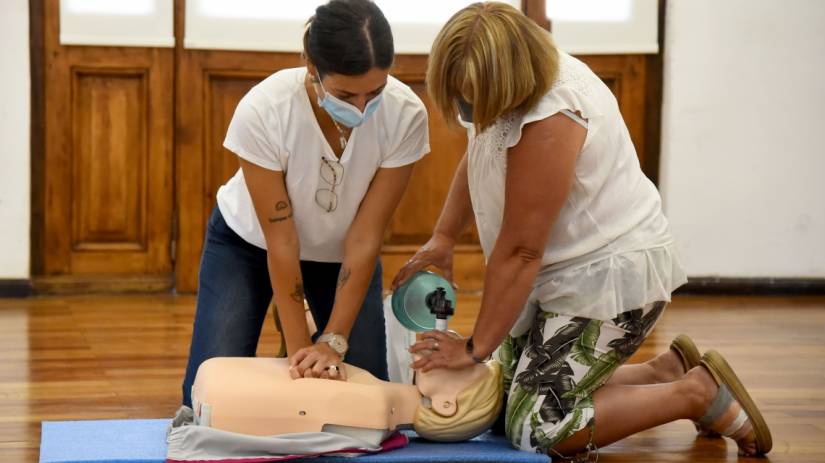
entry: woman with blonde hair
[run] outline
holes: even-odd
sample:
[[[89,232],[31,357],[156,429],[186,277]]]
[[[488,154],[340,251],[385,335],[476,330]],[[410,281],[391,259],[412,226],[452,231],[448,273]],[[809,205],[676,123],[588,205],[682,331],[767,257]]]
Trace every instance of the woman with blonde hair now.
[[[504,430],[515,447],[557,455],[591,451],[642,430],[679,419],[693,419],[700,430],[734,438],[742,454],[764,454],[771,449],[771,435],[758,409],[726,361],[714,350],[701,357],[692,341],[683,334],[675,339],[669,350],[640,365],[622,365],[640,346],[662,314],[673,290],[686,281],[655,186],[644,176],[614,95],[584,63],[555,48],[550,35],[510,5],[491,2],[473,4],[456,13],[439,33],[432,48],[427,75],[428,93],[447,122],[457,121],[468,130],[468,149],[458,168],[432,237],[399,273],[393,285],[401,284],[415,271],[431,264],[451,278],[454,241],[474,216],[487,263],[483,297],[473,334],[467,339],[439,332],[426,333],[410,350],[433,352],[413,364],[414,369],[460,368],[496,354],[503,365],[507,399]]]

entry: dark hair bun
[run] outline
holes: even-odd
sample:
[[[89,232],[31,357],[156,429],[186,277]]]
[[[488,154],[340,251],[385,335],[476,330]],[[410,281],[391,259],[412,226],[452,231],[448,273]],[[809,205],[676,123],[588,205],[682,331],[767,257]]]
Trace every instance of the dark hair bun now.
[[[310,61],[317,67],[319,74],[323,75],[329,73],[353,76],[364,74],[374,67],[388,69],[392,64],[394,56],[394,45],[390,25],[377,5],[369,0],[332,0],[318,7],[315,14],[309,21],[309,25],[304,37],[304,50]]]

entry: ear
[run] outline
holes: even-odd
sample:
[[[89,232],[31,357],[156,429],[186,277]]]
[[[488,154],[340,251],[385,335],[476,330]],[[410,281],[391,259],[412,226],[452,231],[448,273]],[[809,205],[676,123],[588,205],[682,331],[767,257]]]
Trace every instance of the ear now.
[[[308,74],[310,78],[311,82],[316,83],[318,82],[317,73],[317,69],[315,65],[307,58],[307,60],[306,65]]]

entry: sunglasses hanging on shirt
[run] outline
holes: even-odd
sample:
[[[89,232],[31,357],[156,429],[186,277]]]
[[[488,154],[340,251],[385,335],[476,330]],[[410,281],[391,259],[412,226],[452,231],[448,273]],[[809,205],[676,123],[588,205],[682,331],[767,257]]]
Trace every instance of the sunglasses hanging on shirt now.
[[[337,186],[341,183],[344,173],[344,166],[337,160],[330,160],[321,155],[321,162],[320,175],[323,180],[331,186],[328,188],[320,188],[316,191],[315,200],[317,204],[327,212],[333,212],[337,207],[338,199],[338,195],[335,190]]]

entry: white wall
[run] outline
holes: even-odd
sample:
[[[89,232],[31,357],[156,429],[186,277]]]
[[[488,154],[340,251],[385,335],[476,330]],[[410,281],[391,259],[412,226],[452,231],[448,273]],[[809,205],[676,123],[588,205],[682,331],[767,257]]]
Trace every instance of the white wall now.
[[[753,277],[825,277],[825,34],[825,0],[669,0],[666,12],[663,125],[660,185],[666,210],[690,276]]]
[[[29,39],[28,0],[1,0],[0,5],[0,80],[0,163],[0,279],[29,278],[30,269],[29,254],[30,248],[30,96]]]

